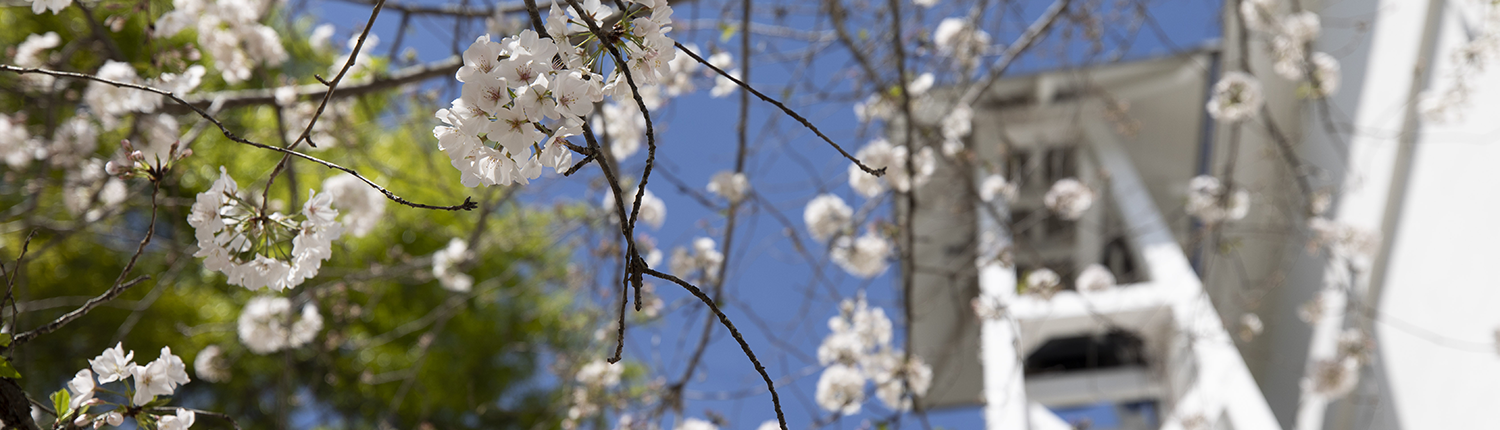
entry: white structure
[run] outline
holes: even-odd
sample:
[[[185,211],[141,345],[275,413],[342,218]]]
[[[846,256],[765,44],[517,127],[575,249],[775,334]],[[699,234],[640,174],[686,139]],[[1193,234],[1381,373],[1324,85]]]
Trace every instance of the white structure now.
[[[1333,54],[1342,64],[1342,89],[1325,100],[1305,98],[1306,88],[1274,75],[1268,40],[1240,30],[1234,7],[1227,7],[1224,46],[1139,62],[1015,77],[999,82],[978,102],[969,146],[977,155],[969,170],[946,169],[917,195],[918,266],[912,348],[935,369],[934,385],[923,402],[931,408],[982,404],[991,429],[1067,428],[1067,421],[1091,420],[1091,429],[1405,429],[1494,427],[1487,407],[1500,400],[1500,357],[1495,348],[1500,286],[1485,270],[1500,259],[1500,222],[1500,124],[1490,118],[1500,110],[1500,67],[1467,67],[1459,52],[1477,53],[1481,62],[1500,54],[1500,15],[1475,1],[1367,0],[1300,5],[1323,16],[1323,32],[1312,47]],[[1283,147],[1260,118],[1236,127],[1213,124],[1204,111],[1207,89],[1222,71],[1247,69],[1261,79],[1274,126],[1305,167],[1296,173],[1279,153]],[[1233,182],[1253,195],[1249,216],[1210,232],[1182,212],[1187,181],[1200,174],[1223,175],[1228,160],[1234,159]],[[1313,394],[1304,381],[1317,361],[1336,357],[1342,332],[1369,332],[1374,346],[1352,393],[1331,401]],[[1300,173],[1317,193],[1331,196],[1328,220],[1384,239],[1336,257],[1310,246],[1309,203],[1296,182]],[[1044,266],[1060,272],[1066,284],[1085,264],[1107,264],[1122,286],[1100,293],[1061,292],[1048,299],[1017,293],[1017,281],[1029,270]],[[1081,219],[1070,223],[1046,215],[1039,198],[1052,181],[1075,176],[1095,190],[1095,206]],[[1021,188],[1017,201],[990,206],[956,190],[988,174],[1001,171]],[[979,320],[968,307],[975,297],[1005,309],[1003,319]],[[1245,314],[1257,315],[1266,327],[1258,336],[1238,337]],[[1308,322],[1300,318],[1312,302],[1323,306]]]

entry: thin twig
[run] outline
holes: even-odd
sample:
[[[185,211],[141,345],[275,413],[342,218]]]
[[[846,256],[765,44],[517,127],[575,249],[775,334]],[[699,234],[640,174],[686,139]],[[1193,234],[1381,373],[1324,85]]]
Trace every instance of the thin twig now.
[[[702,290],[675,276],[647,268],[643,273],[678,284],[706,304],[728,330],[739,344],[746,355],[766,383],[767,387],[771,394],[773,404],[781,430],[787,430],[788,428],[777,391],[775,390],[773,381],[741,333],[711,298],[706,295]]]
[[[124,279],[133,269],[147,246],[154,236],[159,207],[158,196],[160,189],[160,183],[155,183],[151,197],[152,212],[146,233],[140,242],[137,249],[120,273],[111,288],[78,308],[59,317],[52,322],[14,337],[12,348],[40,335],[49,333],[79,318],[101,304],[115,298],[131,287],[151,277],[146,275],[141,276],[127,282]]]
[[[758,91],[748,84],[717,67],[679,43],[674,43],[678,49],[720,75],[730,80],[742,88],[755,95],[762,100],[775,106],[813,132],[834,148],[847,159],[852,162],[865,172],[878,177],[885,175],[886,168],[873,169],[866,165],[829,138],[808,120],[778,101]]]
[[[315,125],[324,112],[338,86],[351,67],[357,63],[358,57],[373,25],[384,5],[385,0],[377,0],[365,27],[359,36],[344,65],[329,84],[320,103],[302,133],[285,148],[292,151],[302,142],[307,142],[309,146],[316,148],[316,143],[312,141],[311,134]],[[291,158],[291,154],[284,154],[268,177],[262,197],[261,215],[265,215],[266,206],[269,201],[268,195],[272,185],[280,173],[285,170]]]

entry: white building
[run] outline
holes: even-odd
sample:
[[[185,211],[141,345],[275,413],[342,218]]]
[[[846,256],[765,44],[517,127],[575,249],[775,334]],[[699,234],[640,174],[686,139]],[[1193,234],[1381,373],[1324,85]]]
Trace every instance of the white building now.
[[[1275,76],[1267,38],[1242,30],[1228,5],[1223,44],[1165,58],[1001,80],[974,106],[976,122],[968,145],[976,154],[971,170],[947,169],[918,193],[918,267],[912,347],[935,369],[935,381],[923,403],[932,408],[983,405],[991,429],[1062,428],[1087,418],[1092,429],[1407,429],[1496,427],[1488,408],[1500,402],[1500,359],[1495,346],[1500,319],[1500,281],[1486,274],[1500,257],[1500,194],[1500,99],[1500,67],[1465,68],[1460,51],[1496,56],[1497,20],[1477,1],[1364,0],[1300,5],[1321,15],[1322,31],[1312,48],[1333,55],[1342,65],[1340,89],[1325,101],[1307,97],[1306,85]],[[1222,177],[1233,157],[1233,183],[1252,194],[1249,216],[1213,231],[1193,222],[1182,210],[1188,181],[1204,173]],[[1235,126],[1214,123],[1204,111],[1209,89],[1223,70],[1242,70],[1242,57],[1262,83],[1275,130],[1259,119]],[[1336,357],[1341,333],[1351,330],[1369,332],[1374,347],[1351,392],[1329,403],[1303,383],[1312,363]],[[1309,203],[1297,182],[1301,174],[1314,192],[1331,196],[1325,218],[1382,237],[1354,258],[1334,258],[1310,245]],[[1082,294],[1067,289],[1048,299],[1016,294],[1017,277],[1038,266],[1057,270],[1067,284],[1084,265],[1105,263],[1121,282],[1113,291]],[[1039,200],[1050,183],[1075,176],[1095,190],[1095,207],[1072,223],[1047,216]],[[987,171],[1001,171],[1020,187],[1017,201],[991,206],[957,190],[981,180]],[[1005,309],[1003,318],[982,321],[969,309],[974,297]],[[1265,323],[1262,334],[1241,337],[1242,320],[1249,313]],[[1317,296],[1324,309],[1307,322],[1300,317]],[[1284,148],[1295,152],[1300,173],[1282,156]],[[1448,118],[1440,122],[1431,106],[1445,107]],[[996,255],[1012,239],[1014,252]]]

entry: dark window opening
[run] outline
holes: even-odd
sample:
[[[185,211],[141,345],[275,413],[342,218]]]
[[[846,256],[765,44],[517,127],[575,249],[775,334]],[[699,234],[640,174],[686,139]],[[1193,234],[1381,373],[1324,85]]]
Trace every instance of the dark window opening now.
[[[1060,338],[1049,340],[1026,358],[1024,370],[1026,376],[1084,370],[1102,369],[1146,364],[1144,353],[1144,341],[1138,336],[1122,330],[1113,330],[1105,334]]]

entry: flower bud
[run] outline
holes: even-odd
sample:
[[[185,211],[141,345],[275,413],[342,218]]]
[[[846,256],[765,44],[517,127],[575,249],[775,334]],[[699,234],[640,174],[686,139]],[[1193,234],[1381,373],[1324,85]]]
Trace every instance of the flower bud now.
[[[121,144],[122,149],[128,153],[134,151],[133,145],[131,143],[128,139],[122,139]]]
[[[127,157],[129,160],[139,162],[145,160],[144,154],[140,151],[134,151],[129,153]]]
[[[91,416],[86,414],[83,414],[76,417],[73,423],[75,427],[84,427],[88,425],[92,421]]]
[[[114,426],[120,426],[124,421],[124,416],[117,411],[112,411],[105,415],[105,420],[109,425]]]
[[[128,172],[128,169],[127,169],[113,161],[108,161],[105,166],[106,173],[112,176],[119,176],[124,174]]]

